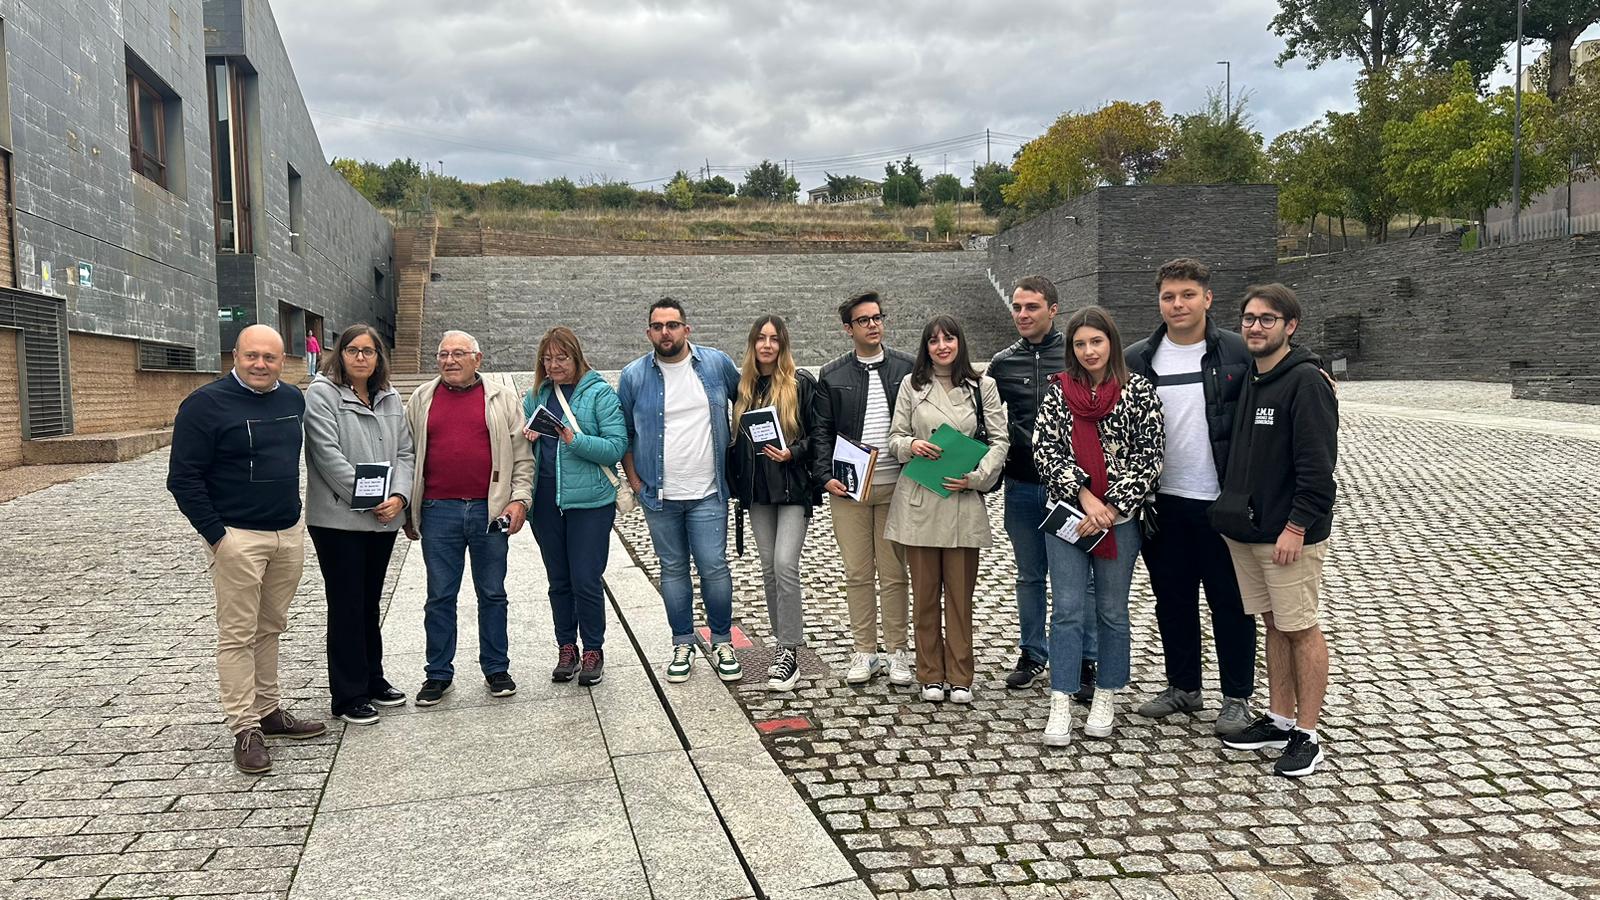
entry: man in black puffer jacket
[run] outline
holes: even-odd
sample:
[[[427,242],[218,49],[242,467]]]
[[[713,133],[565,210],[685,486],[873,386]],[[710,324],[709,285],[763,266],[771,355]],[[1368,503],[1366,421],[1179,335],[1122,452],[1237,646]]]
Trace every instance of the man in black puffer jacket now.
[[[1254,687],[1256,636],[1254,619],[1244,612],[1236,577],[1221,538],[1207,520],[1207,510],[1221,491],[1235,409],[1251,362],[1241,335],[1219,328],[1209,315],[1212,299],[1209,268],[1194,259],[1175,259],[1162,266],[1155,279],[1163,323],[1151,336],[1126,350],[1128,368],[1155,383],[1163,407],[1166,448],[1154,508],[1155,533],[1146,538],[1141,552],[1150,576],[1163,650],[1167,688],[1137,710],[1146,717],[1163,718],[1179,712],[1194,713],[1201,709],[1202,655],[1199,598],[1202,583],[1210,610],[1223,699],[1213,730],[1220,735],[1236,733],[1253,721],[1249,703]]]
[[[1242,731],[1223,740],[1230,749],[1284,748],[1274,767],[1279,776],[1300,777],[1313,773],[1325,753],[1316,733],[1328,677],[1328,651],[1318,620],[1319,594],[1335,502],[1338,413],[1333,389],[1313,353],[1289,343],[1301,320],[1301,308],[1292,290],[1279,283],[1250,288],[1240,315],[1246,342],[1255,362],[1238,411],[1222,494],[1212,506],[1210,520],[1225,537],[1248,613],[1261,615],[1266,629],[1271,710]]]

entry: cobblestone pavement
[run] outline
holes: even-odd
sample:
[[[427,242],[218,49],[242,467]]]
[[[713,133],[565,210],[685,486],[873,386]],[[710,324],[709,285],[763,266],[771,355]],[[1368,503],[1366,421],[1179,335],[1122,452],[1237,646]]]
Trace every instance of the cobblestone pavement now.
[[[1362,402],[1420,409],[1481,413],[1562,422],[1600,424],[1600,406],[1512,398],[1511,385],[1504,383],[1446,381],[1347,381],[1340,384],[1339,395],[1342,402]]]
[[[235,772],[217,698],[214,605],[201,544],[164,490],[167,454],[162,451],[0,504],[0,533],[7,534],[0,571],[0,830],[0,897],[128,897],[206,895],[285,898],[338,745],[339,725],[317,740],[272,743],[274,773],[248,777]],[[319,719],[326,716],[321,580],[308,539],[308,561],[283,642],[280,676],[285,705]],[[409,542],[397,544],[397,567]]]
[[[1324,598],[1333,669],[1323,726],[1329,761],[1313,776],[1295,782],[1270,775],[1270,759],[1223,752],[1210,731],[1217,696],[1214,666],[1207,671],[1208,709],[1195,719],[1156,725],[1127,711],[1163,685],[1159,644],[1142,563],[1132,589],[1134,677],[1110,740],[1075,737],[1069,748],[1045,749],[1038,740],[1049,708],[1046,686],[1010,693],[1002,685],[1015,653],[1014,572],[1001,524],[1001,495],[988,498],[997,546],[984,554],[974,619],[980,680],[970,709],[928,704],[880,680],[860,688],[841,681],[850,650],[840,567],[825,509],[812,521],[806,545],[807,639],[833,672],[780,696],[744,686],[738,697],[752,719],[809,716],[813,730],[769,738],[769,749],[881,896],[1030,897],[1275,897],[1600,898],[1600,713],[1595,712],[1593,660],[1600,651],[1600,614],[1597,610],[1600,441],[1364,414],[1351,407],[1343,417],[1338,515]],[[758,643],[768,636],[753,544],[734,564],[738,620]],[[638,515],[623,523],[624,538],[653,575],[658,571]],[[1414,388],[1362,389],[1368,402],[1397,403]],[[1455,393],[1463,409],[1484,410],[1466,388]]]

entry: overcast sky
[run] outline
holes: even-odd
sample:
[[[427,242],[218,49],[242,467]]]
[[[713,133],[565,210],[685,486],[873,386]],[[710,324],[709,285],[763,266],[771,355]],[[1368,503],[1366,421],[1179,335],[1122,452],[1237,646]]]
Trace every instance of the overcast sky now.
[[[1266,137],[1306,124],[1328,109],[1349,109],[1355,65],[1335,62],[1310,72],[1298,63],[1274,66],[1282,41],[1268,31],[1276,0],[1219,0],[1201,5],[1164,0],[1018,0],[1000,5],[942,0],[895,4],[857,0],[662,0],[636,3],[613,0],[273,0],[272,8],[328,156],[443,161],[445,172],[474,181],[596,177],[659,184],[678,169],[696,170],[707,163],[737,183],[744,168],[766,159],[791,161],[804,189],[823,183],[823,171],[881,177],[885,161],[911,151],[927,176],[948,168],[964,177],[985,158],[984,129],[1000,132],[988,151],[1001,161],[1064,112],[1091,109],[1111,100],[1160,101],[1169,113],[1192,111],[1225,82],[1220,60],[1231,60],[1234,92],[1249,91],[1248,111]]]

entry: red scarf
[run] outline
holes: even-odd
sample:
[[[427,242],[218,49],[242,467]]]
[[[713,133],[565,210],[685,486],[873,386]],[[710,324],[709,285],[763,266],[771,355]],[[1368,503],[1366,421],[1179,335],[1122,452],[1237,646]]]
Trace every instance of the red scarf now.
[[[1103,501],[1108,489],[1108,476],[1104,450],[1097,426],[1119,402],[1121,386],[1114,377],[1109,377],[1095,390],[1062,372],[1055,376],[1063,392],[1064,399],[1072,418],[1070,442],[1074,460],[1090,477],[1090,492]],[[1108,530],[1105,537],[1092,551],[1092,555],[1105,559],[1116,559],[1117,549],[1114,533]],[[1075,498],[1067,498],[1077,505]]]

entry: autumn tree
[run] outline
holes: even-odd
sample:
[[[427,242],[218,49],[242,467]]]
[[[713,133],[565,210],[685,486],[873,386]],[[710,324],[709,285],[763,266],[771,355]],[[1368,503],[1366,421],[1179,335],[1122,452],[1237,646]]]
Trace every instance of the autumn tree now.
[[[1173,127],[1158,101],[1140,104],[1116,100],[1093,112],[1062,114],[1045,134],[1028,143],[1017,156],[1013,169],[1015,180],[1001,190],[1007,202],[1026,211],[1042,210],[1086,192],[1101,184],[1118,185],[1149,182],[1159,171],[1173,137]]]

